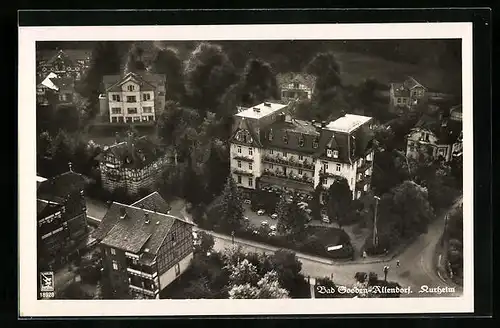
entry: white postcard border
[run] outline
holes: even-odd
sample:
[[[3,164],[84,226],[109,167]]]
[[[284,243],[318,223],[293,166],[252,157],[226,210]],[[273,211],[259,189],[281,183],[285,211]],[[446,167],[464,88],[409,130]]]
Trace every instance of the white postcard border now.
[[[333,24],[257,25],[142,26],[62,27],[19,27],[19,108],[18,112],[19,146],[18,156],[19,164],[19,266],[19,317],[42,316],[174,316],[215,315],[275,315],[326,314],[451,313],[473,311],[473,240],[473,144],[472,85],[472,23],[388,23],[384,24]],[[75,40],[87,41],[110,40],[198,40],[300,40],[313,39],[317,40],[390,39],[444,39],[457,38],[462,39],[463,124],[463,145],[464,157],[463,170],[464,250],[464,277],[463,296],[455,298],[436,297],[432,298],[365,299],[303,299],[281,300],[37,300],[36,231],[35,217],[36,213],[36,145],[35,93],[36,80],[35,41]]]

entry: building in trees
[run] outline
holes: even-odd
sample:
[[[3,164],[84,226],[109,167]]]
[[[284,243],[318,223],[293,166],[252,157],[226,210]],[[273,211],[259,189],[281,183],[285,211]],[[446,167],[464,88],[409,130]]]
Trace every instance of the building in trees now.
[[[290,72],[286,73],[278,74],[276,78],[278,83],[280,95],[282,100],[307,99],[311,100],[314,90],[316,82],[316,78],[314,75],[303,73]]]
[[[37,179],[37,227],[38,243],[37,248],[39,252],[39,266],[47,269],[51,266],[55,267],[67,261],[73,254],[78,252],[82,247],[86,246],[85,239],[88,235],[88,230],[86,210],[86,201],[84,195],[84,189],[88,180],[83,175],[73,172],[70,164],[70,171],[49,179]]]
[[[425,99],[427,89],[421,84],[412,77],[408,77],[408,79],[401,83],[390,83],[390,107],[393,111],[401,113],[414,108]]]
[[[116,123],[154,122],[165,106],[165,93],[166,89],[165,84],[165,75],[159,74],[141,73],[141,74],[130,72],[124,76],[116,75],[108,75],[103,77],[103,81],[105,92],[99,96],[100,114],[105,117],[109,117],[109,122]]]
[[[234,116],[233,134],[230,140],[230,165],[233,178],[246,197],[250,197],[255,190],[281,191],[298,193],[309,198],[317,185],[321,185],[327,189],[337,176],[347,178],[354,199],[360,197],[362,193],[369,190],[373,162],[372,135],[371,137],[372,117],[347,114],[329,124],[304,121],[295,119],[290,112],[288,105],[273,103],[264,103],[241,111]]]
[[[37,79],[42,80],[51,73],[53,73],[62,78],[70,78],[74,80],[79,80],[83,77],[90,65],[91,57],[91,50],[69,49],[57,50],[37,51],[36,53],[37,71]]]
[[[161,207],[165,209],[165,201],[156,195],[152,194],[131,205],[122,204],[115,202],[111,205],[98,228],[94,231],[93,235],[98,241],[101,252],[104,274],[109,285],[107,289],[112,292],[113,298],[123,299],[128,298],[159,298],[159,292],[180,276],[187,268],[193,256],[193,246],[192,223],[182,220],[178,217],[160,212]]]
[[[100,171],[103,188],[109,192],[113,192],[118,189],[126,190],[128,195],[135,195],[144,189],[150,189],[160,177],[163,170],[167,165],[171,165],[173,161],[171,154],[157,144],[146,137],[137,137],[129,136],[126,140],[115,144],[105,149],[98,157]]]
[[[447,162],[451,160],[454,153],[458,154],[461,153],[461,143],[462,121],[452,119],[449,116],[445,117],[441,116],[437,117],[423,115],[415,126],[410,132],[407,137],[406,157],[417,158],[420,156],[428,157],[436,159],[440,158]]]
[[[72,104],[74,99],[75,89],[75,79],[71,77],[61,77],[56,74],[51,72],[37,85],[37,104],[42,105],[53,105],[55,106],[65,104]]]

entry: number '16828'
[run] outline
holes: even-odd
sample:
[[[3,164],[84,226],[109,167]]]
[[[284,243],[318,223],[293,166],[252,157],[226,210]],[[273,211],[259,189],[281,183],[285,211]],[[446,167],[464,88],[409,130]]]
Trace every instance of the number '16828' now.
[[[55,294],[54,292],[40,292],[40,298],[46,299],[47,298],[54,298]]]

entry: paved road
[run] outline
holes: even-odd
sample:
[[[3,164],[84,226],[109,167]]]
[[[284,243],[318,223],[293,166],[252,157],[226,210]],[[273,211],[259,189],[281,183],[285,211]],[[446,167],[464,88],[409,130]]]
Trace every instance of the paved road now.
[[[446,293],[440,296],[459,296],[462,291],[460,287],[444,281],[437,274],[435,268],[435,255],[436,247],[444,228],[444,215],[430,225],[427,233],[422,235],[402,253],[395,259],[382,262],[360,263],[344,262],[340,263],[321,258],[299,253],[296,254],[302,263],[302,273],[315,278],[326,277],[332,277],[337,284],[349,286],[354,283],[354,276],[356,272],[368,272],[373,271],[383,278],[383,266],[389,265],[388,281],[396,281],[403,287],[410,287],[413,292],[410,296],[425,297],[437,295],[433,293],[418,293],[423,285],[431,287],[447,287],[454,288],[455,292]],[[235,243],[242,247],[244,251],[273,253],[277,248],[255,242],[235,238]],[[222,250],[233,246],[231,237],[211,232],[215,239],[215,250]],[[97,215],[104,211],[91,208],[97,205],[96,202],[90,201],[87,205],[89,213]],[[400,262],[400,267],[395,266],[398,258]],[[460,199],[452,208],[458,206]]]

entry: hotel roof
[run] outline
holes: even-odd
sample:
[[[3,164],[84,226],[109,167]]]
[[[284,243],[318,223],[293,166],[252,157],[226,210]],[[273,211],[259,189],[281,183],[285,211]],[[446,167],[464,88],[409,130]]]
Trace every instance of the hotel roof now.
[[[253,106],[238,113],[235,116],[246,118],[260,119],[267,116],[277,112],[281,110],[287,106],[287,104],[272,103],[268,102],[265,102],[258,105]]]
[[[326,127],[326,129],[337,132],[342,132],[349,133],[355,130],[359,127],[367,122],[372,119],[371,117],[359,115],[351,114],[347,114],[330,123]]]

